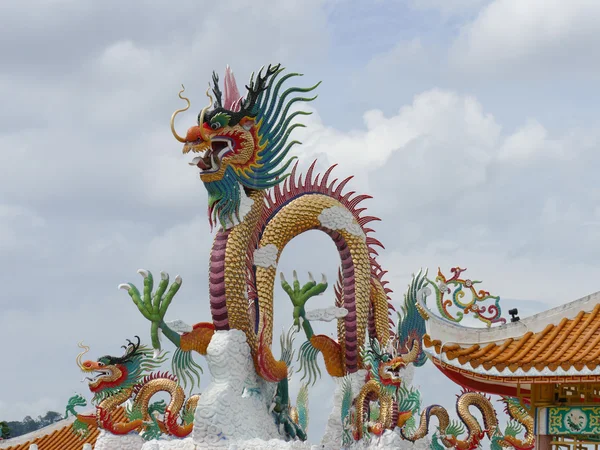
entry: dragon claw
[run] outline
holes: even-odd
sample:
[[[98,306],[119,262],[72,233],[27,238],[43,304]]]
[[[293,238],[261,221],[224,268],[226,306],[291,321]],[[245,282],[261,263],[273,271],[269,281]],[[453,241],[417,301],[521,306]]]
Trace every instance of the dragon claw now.
[[[127,291],[129,292],[131,290],[131,286],[130,285],[126,283],[123,283],[118,285],[118,289],[122,289]]]
[[[311,272],[308,272],[309,280],[310,282],[314,283],[315,281],[313,276]]]
[[[287,283],[287,282],[284,276],[283,272],[280,272],[280,277],[281,283]]]
[[[294,282],[297,282],[298,280],[297,273],[294,269],[293,274],[293,278]]]
[[[179,284],[180,286],[182,283],[182,279],[180,275],[177,275],[175,278],[175,283]]]
[[[325,274],[323,272],[322,277],[321,284],[327,284],[327,279]]]
[[[144,269],[140,269],[136,272],[139,274],[145,279],[148,277],[149,273],[149,271]]]
[[[160,274],[162,280],[168,280],[169,278],[169,277],[168,273],[167,273],[163,271],[161,271]]]

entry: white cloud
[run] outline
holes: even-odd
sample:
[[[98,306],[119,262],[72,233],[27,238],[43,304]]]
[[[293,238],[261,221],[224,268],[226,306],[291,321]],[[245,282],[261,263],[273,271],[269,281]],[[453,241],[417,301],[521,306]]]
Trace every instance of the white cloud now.
[[[12,51],[0,77],[0,95],[8,106],[0,111],[0,191],[4,194],[0,211],[0,257],[4,293],[0,301],[0,341],[19,339],[19,345],[9,345],[4,356],[20,370],[0,372],[0,385],[12,387],[3,394],[0,418],[10,420],[43,413],[46,407],[60,410],[74,390],[85,391],[75,364],[76,342],[84,338],[96,355],[118,352],[123,340],[136,334],[147,339],[149,328],[127,295],[115,287],[126,280],[140,284],[139,267],[182,275],[184,283],[166,319],[180,318],[190,324],[211,318],[207,298],[207,266],[212,237],[208,232],[205,189],[168,131],[169,114],[181,105],[176,92],[183,81],[193,106],[176,124],[182,134],[205,102],[204,91],[211,71],[231,63],[241,84],[262,63],[281,59],[290,70],[302,70],[312,79],[368,74],[371,84],[339,91],[340,98],[329,98],[325,82],[306,130],[296,135],[305,145],[297,150],[303,169],[318,155],[320,172],[331,163],[341,163],[331,178],[357,175],[346,188],[375,195],[367,213],[382,217],[377,236],[386,246],[379,261],[389,272],[397,307],[411,273],[426,265],[432,271],[460,264],[493,291],[528,313],[543,307],[520,299],[538,299],[549,305],[568,301],[597,290],[600,210],[596,178],[598,136],[593,123],[581,123],[581,128],[556,131],[534,112],[521,110],[518,98],[501,99],[518,125],[508,124],[489,104],[489,95],[463,95],[431,49],[427,34],[408,36],[379,58],[363,52],[353,61],[338,64],[321,2],[261,2],[250,5],[220,1],[197,17],[197,1],[183,1],[177,6],[152,6],[114,16],[114,5],[61,2],[61,14],[14,6],[0,18],[0,34]],[[596,2],[544,2],[547,14],[519,9],[516,2],[496,0],[465,28],[456,48],[463,64],[482,64],[499,73],[508,65],[583,61],[582,51],[597,43],[593,22]],[[294,268],[305,280],[307,270],[336,279],[339,257],[327,235],[311,232],[293,241],[282,253],[279,269],[289,276]],[[419,372],[426,405],[439,401],[451,410],[457,389],[430,366]],[[311,440],[317,441],[328,417],[332,383],[325,374],[324,381],[311,391]],[[331,125],[341,99],[354,101],[361,95],[370,96],[361,125],[347,131]],[[293,309],[281,287],[276,286],[275,331],[290,325]],[[481,1],[443,2],[418,1],[420,8],[440,8],[450,14],[474,9]],[[331,306],[330,294],[310,302],[308,309]],[[335,327],[317,322],[315,331],[333,336]],[[370,29],[354,39],[367,43],[378,30]],[[294,375],[291,398],[296,395],[300,377]],[[28,27],[16,26],[18,16],[26,19]],[[132,26],[132,17],[150,26]],[[541,8],[542,3],[529,0],[526,5]],[[484,94],[495,91],[495,86],[485,85]]]
[[[490,0],[411,0],[410,4],[411,4],[413,8],[423,10],[435,10],[440,11],[443,15],[447,16],[467,13],[468,12],[477,9]]]
[[[567,2],[559,0],[495,0],[481,10],[476,18],[462,27],[460,36],[454,44],[451,55],[452,63],[467,71],[484,72],[490,74],[501,74],[513,71],[530,71],[540,76],[549,71],[562,73],[570,71],[579,72],[590,68],[597,69],[598,65],[593,56],[600,40],[600,34],[597,24],[600,17],[600,3],[593,0],[576,0]]]

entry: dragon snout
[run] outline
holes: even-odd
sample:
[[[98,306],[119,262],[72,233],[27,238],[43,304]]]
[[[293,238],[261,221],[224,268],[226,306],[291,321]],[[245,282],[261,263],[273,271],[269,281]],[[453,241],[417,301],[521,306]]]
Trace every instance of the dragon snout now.
[[[89,360],[85,360],[81,365],[81,369],[85,371],[92,371],[100,369],[100,367],[97,362]]]
[[[404,368],[405,364],[404,360],[401,358],[395,358],[395,359],[391,364],[391,366],[392,370],[396,371],[400,369]]]
[[[200,128],[200,127],[196,125],[191,127],[187,130],[186,139],[185,137],[186,142],[194,142],[203,139]]]

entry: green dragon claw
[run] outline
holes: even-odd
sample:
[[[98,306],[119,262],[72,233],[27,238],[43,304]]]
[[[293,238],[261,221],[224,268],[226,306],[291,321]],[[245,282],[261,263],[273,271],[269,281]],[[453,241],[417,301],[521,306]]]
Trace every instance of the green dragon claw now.
[[[64,419],[67,419],[69,416],[69,414],[76,417],[77,413],[75,410],[76,407],[83,407],[87,406],[87,402],[85,398],[79,394],[74,394],[68,401],[66,407]]]
[[[296,271],[293,271],[293,281],[292,285],[289,284],[282,273],[280,273],[281,285],[290,298],[294,306],[293,319],[294,317],[294,324],[299,330],[301,325],[304,329],[309,340],[313,334],[311,325],[306,318],[305,304],[312,297],[320,295],[326,290],[328,286],[326,277],[322,274],[322,279],[320,283],[315,282],[313,275],[309,272],[309,281],[301,287]]]
[[[126,290],[139,310],[145,318],[151,322],[151,335],[152,345],[155,350],[160,350],[159,329],[162,329],[166,333],[170,331],[164,323],[165,314],[175,295],[181,287],[182,279],[178,274],[168,290],[169,280],[169,276],[166,272],[161,272],[161,280],[156,291],[153,296],[154,279],[150,271],[141,269],[137,271],[144,279],[143,295],[134,284],[130,283],[120,284],[117,288]],[[171,336],[171,332],[168,336],[171,340],[177,340],[177,336]]]

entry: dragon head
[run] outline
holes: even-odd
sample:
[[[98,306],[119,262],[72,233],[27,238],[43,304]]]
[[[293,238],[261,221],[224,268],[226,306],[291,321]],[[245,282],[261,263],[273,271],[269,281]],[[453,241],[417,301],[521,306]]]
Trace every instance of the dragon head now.
[[[127,345],[122,347],[126,352],[120,357],[107,355],[100,357],[96,361],[88,360],[82,362],[83,355],[89,351],[89,347],[79,344],[79,346],[85,350],[77,356],[77,364],[84,373],[94,374],[94,377],[86,377],[90,391],[94,393],[94,400],[101,400],[126,388],[134,386],[142,377],[146,371],[156,368],[165,360],[165,355],[153,360],[153,350],[140,345],[140,339],[136,335],[137,343],[127,340]]]
[[[240,96],[233,73],[228,66],[225,73],[224,93],[220,90],[218,74],[213,73],[213,83],[207,94],[210,100],[209,105],[200,111],[197,124],[188,129],[185,138],[178,135],[174,127],[174,119],[177,114],[188,109],[190,105],[189,100],[181,95],[183,90],[178,95],[188,103],[186,107],[175,112],[171,119],[171,129],[176,139],[184,144],[183,152],[196,154],[189,164],[200,168],[200,176],[209,194],[208,214],[211,227],[219,222],[224,229],[240,219],[240,207],[244,196],[253,190],[262,190],[272,187],[285,179],[285,173],[294,158],[285,159],[292,146],[298,142],[294,141],[287,143],[288,137],[293,129],[303,125],[291,123],[296,116],[310,114],[301,110],[289,114],[290,108],[295,102],[315,100],[297,96],[287,99],[290,94],[311,91],[319,85],[308,88],[290,88],[278,95],[283,81],[300,74],[291,73],[284,76],[275,84],[277,77],[284,69],[278,64],[259,71],[255,80],[253,73],[244,96]]]
[[[412,348],[405,353],[398,355],[395,350],[395,346],[390,343],[385,350],[381,348],[377,340],[373,339],[364,353],[363,360],[370,371],[370,378],[378,380],[383,386],[398,387],[402,384],[402,372],[410,363],[414,363],[418,357],[420,346],[417,340],[413,341]]]

